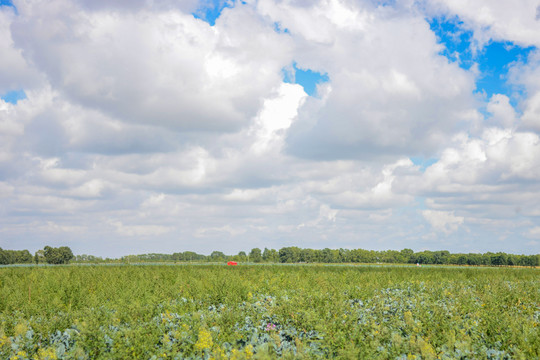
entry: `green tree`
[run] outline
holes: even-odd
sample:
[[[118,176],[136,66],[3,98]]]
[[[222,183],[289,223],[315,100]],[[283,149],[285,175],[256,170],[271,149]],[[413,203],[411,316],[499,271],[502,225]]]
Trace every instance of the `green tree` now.
[[[330,248],[326,248],[322,250],[321,255],[321,261],[325,263],[333,263],[337,262],[339,254],[340,253],[336,250],[328,249]]]
[[[219,251],[213,251],[210,256],[210,260],[214,262],[223,262],[226,257],[224,253]]]
[[[187,251],[183,252],[183,259],[181,260],[187,261],[202,260],[206,258],[204,255],[200,255],[192,251]]]
[[[278,252],[274,249],[269,249],[265,248],[262,255],[263,261],[267,262],[274,263],[279,261],[279,256]]]
[[[4,249],[0,248],[0,265],[6,265],[11,263],[10,260],[9,252],[6,250],[2,250]]]
[[[282,263],[295,263],[300,261],[300,259],[301,249],[297,247],[286,247],[279,250],[279,261]]]
[[[58,248],[60,252],[63,263],[66,264],[74,258],[74,255],[72,251],[69,247],[65,246],[63,246]]]
[[[34,257],[34,262],[37,264],[41,263],[45,263],[46,260],[44,254],[44,250],[37,250]]]
[[[290,247],[285,247],[287,248],[281,248],[279,251],[279,259],[281,263],[290,263],[294,262],[292,250]]]
[[[65,246],[57,248],[50,247],[49,245],[44,248],[44,256],[48,264],[66,264],[75,257],[74,256],[70,248]]]
[[[31,263],[33,262],[33,258],[31,254],[28,250],[20,250],[18,251],[14,251],[14,263],[24,264],[25,263]]]
[[[246,252],[242,251],[240,251],[237,256],[238,260],[238,261],[243,262],[247,262],[247,256]]]
[[[414,254],[414,252],[412,249],[406,248],[400,251],[403,263],[409,263],[411,259],[411,258]]]
[[[263,251],[262,257],[264,262],[270,262],[270,251],[269,249],[265,247]]]
[[[308,263],[312,263],[317,262],[317,254],[315,250],[311,249],[302,249],[300,255],[300,261]]]
[[[261,262],[262,260],[262,254],[260,249],[258,248],[254,248],[250,251],[249,256],[250,261],[257,263]]]
[[[500,252],[499,253],[491,255],[490,259],[491,265],[501,266],[506,265],[507,265],[507,254]]]

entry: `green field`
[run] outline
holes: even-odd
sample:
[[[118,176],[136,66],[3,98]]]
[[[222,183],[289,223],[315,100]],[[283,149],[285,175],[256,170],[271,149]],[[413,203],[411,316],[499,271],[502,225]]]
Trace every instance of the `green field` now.
[[[382,266],[241,266],[233,267],[205,265],[147,266],[114,266],[12,267],[0,268],[0,359],[185,359],[269,359],[273,358],[458,359],[540,359],[540,269]]]

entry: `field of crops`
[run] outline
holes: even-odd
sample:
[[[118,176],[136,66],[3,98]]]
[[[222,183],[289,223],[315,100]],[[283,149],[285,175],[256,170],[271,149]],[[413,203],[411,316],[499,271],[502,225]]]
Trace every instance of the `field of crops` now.
[[[232,267],[205,265],[147,266],[118,266],[10,267],[0,268],[0,359],[233,359],[312,358],[419,359],[540,359],[540,269],[343,266],[243,266]]]

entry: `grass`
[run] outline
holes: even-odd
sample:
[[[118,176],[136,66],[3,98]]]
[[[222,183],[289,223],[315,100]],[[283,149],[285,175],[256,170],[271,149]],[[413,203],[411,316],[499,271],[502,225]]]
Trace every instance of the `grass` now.
[[[452,358],[540,358],[540,269],[438,267],[340,266],[307,265],[303,266],[272,266],[152,265],[144,266],[109,266],[11,267],[0,269],[0,358],[39,358],[115,358],[294,358],[420,358],[425,359]]]

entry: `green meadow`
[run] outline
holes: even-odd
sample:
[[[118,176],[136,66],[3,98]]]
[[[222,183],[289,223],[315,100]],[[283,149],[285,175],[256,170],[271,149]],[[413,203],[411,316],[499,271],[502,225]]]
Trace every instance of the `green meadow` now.
[[[214,265],[116,265],[106,266],[0,267],[0,359],[271,359],[275,358],[312,359],[540,359],[540,269],[525,268],[429,267],[400,266],[244,265],[233,267]]]

